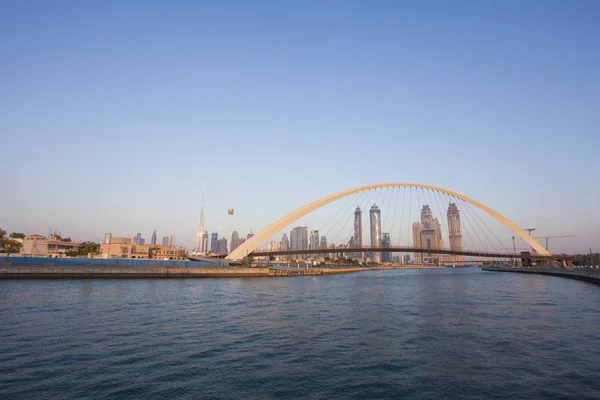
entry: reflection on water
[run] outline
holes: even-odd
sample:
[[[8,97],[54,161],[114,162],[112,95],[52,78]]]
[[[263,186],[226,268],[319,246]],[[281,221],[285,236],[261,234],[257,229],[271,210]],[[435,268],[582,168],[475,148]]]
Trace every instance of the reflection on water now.
[[[347,275],[293,278],[144,280],[0,281],[0,398],[109,398],[208,398],[427,398],[444,397],[483,398],[534,397],[600,398],[600,288],[593,284],[551,277],[529,275],[488,273],[470,269],[379,271]]]

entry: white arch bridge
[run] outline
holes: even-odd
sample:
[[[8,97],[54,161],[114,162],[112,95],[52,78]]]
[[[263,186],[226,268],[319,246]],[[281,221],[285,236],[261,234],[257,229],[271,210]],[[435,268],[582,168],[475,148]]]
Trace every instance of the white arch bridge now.
[[[410,252],[489,257],[501,257],[510,258],[515,255],[509,252],[465,251],[458,251],[446,249],[422,249],[411,247],[394,246],[386,247],[363,247],[327,249],[294,249],[270,252],[259,250],[257,252],[258,247],[282,230],[308,214],[337,200],[359,193],[376,189],[393,188],[414,188],[450,196],[463,201],[486,213],[507,227],[532,248],[538,257],[543,258],[552,256],[547,250],[531,236],[513,222],[496,211],[471,198],[453,191],[434,186],[414,183],[394,182],[361,186],[336,193],[322,198],[305,205],[291,212],[270,224],[250,238],[225,257],[228,261],[236,261],[241,260],[249,256],[293,254],[310,254],[376,252]]]

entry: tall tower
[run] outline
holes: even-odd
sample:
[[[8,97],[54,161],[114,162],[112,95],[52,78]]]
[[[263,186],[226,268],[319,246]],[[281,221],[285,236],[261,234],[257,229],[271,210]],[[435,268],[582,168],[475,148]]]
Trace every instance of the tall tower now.
[[[390,234],[388,233],[382,233],[381,246],[381,247],[385,248],[389,248],[391,245]],[[390,262],[391,260],[390,252],[384,252],[382,253],[381,254],[381,261],[384,262]]]
[[[229,253],[230,252],[234,250],[239,246],[239,235],[237,231],[233,231],[233,232],[231,235],[231,240]]]
[[[326,236],[322,236],[320,239],[320,247],[321,249],[325,249],[329,247],[328,246],[327,237]],[[328,255],[326,254],[325,254],[324,257]]]
[[[460,212],[455,203],[450,203],[448,209],[447,213],[449,234],[450,250],[457,251],[463,251],[462,232],[460,218]],[[461,256],[452,256],[454,260],[459,261],[464,261],[464,256],[460,255]]]
[[[157,230],[155,229],[152,234],[151,239],[151,243],[152,245],[156,245],[157,239]]]
[[[281,240],[281,244],[280,246],[281,250],[285,251],[289,250],[290,243],[288,238],[287,234],[284,233],[282,236]],[[284,256],[283,256],[280,258],[286,259],[290,256],[286,255]]]
[[[374,204],[370,210],[370,228],[371,242],[371,246],[376,248],[381,247],[381,222],[380,209]],[[377,262],[381,262],[381,253],[377,252],[373,252],[373,261]]]
[[[209,247],[209,236],[207,231],[203,231],[202,236],[201,248],[200,252],[203,254],[204,254],[208,253]]]
[[[363,238],[362,227],[362,212],[359,206],[357,206],[354,215],[354,246],[359,247],[363,246],[362,236]],[[364,253],[359,253],[354,256],[364,261]]]
[[[210,251],[211,253],[216,254],[218,253],[218,244],[219,240],[218,233],[219,232],[215,231],[211,234],[211,238]]]
[[[441,225],[436,217],[435,219],[429,205],[423,205],[421,212],[421,221],[413,223],[413,242],[415,248],[426,249],[444,249],[441,231]],[[414,253],[415,263],[419,264],[424,263],[435,263],[442,260],[444,256],[433,254],[435,253]]]
[[[318,230],[312,230],[310,236],[310,249],[318,249],[320,244],[319,239],[319,234]],[[317,258],[319,254],[315,253],[311,256],[314,258]]]
[[[413,246],[418,249],[423,248],[421,241],[421,233],[425,228],[423,224],[419,222],[414,222],[412,226],[413,240]],[[414,255],[415,264],[423,264],[423,254],[419,252],[415,252]]]
[[[202,194],[201,207],[200,218],[198,226],[198,228],[196,236],[196,245],[195,252],[200,253],[198,252],[202,252],[202,241],[204,233],[204,193]]]
[[[308,249],[308,227],[302,227],[298,226],[298,227],[293,228],[290,234],[290,249],[294,250],[297,249]]]

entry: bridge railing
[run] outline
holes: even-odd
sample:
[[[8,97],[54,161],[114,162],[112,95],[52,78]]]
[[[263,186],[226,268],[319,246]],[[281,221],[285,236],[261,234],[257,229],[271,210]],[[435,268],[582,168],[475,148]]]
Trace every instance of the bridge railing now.
[[[430,249],[418,248],[407,246],[392,246],[388,247],[352,247],[336,248],[302,249],[276,250],[272,251],[264,250],[256,250],[248,255],[257,257],[262,256],[292,255],[319,254],[363,253],[374,252],[387,252],[391,253],[396,252],[421,253],[446,255],[467,256],[475,256],[495,258],[521,258],[520,254],[496,252],[472,251],[465,250],[435,249]],[[549,258],[550,256],[530,255],[529,257],[537,259]]]

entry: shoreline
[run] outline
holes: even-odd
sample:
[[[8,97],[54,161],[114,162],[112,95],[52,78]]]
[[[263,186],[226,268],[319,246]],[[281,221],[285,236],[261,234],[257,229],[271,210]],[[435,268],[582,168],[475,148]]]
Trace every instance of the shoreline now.
[[[560,277],[570,279],[582,280],[600,285],[600,272],[582,269],[564,269],[542,268],[512,268],[490,267],[481,267],[482,271],[493,272],[506,272],[517,273],[534,274]]]
[[[214,267],[191,268],[179,267],[166,267],[158,265],[141,267],[119,266],[59,266],[39,264],[27,265],[15,265],[0,263],[0,280],[13,279],[137,279],[203,278],[278,277],[309,276],[332,275],[369,271],[419,269],[440,269],[446,267],[440,266],[409,266],[357,267],[315,267],[295,269],[290,269],[267,267]]]

